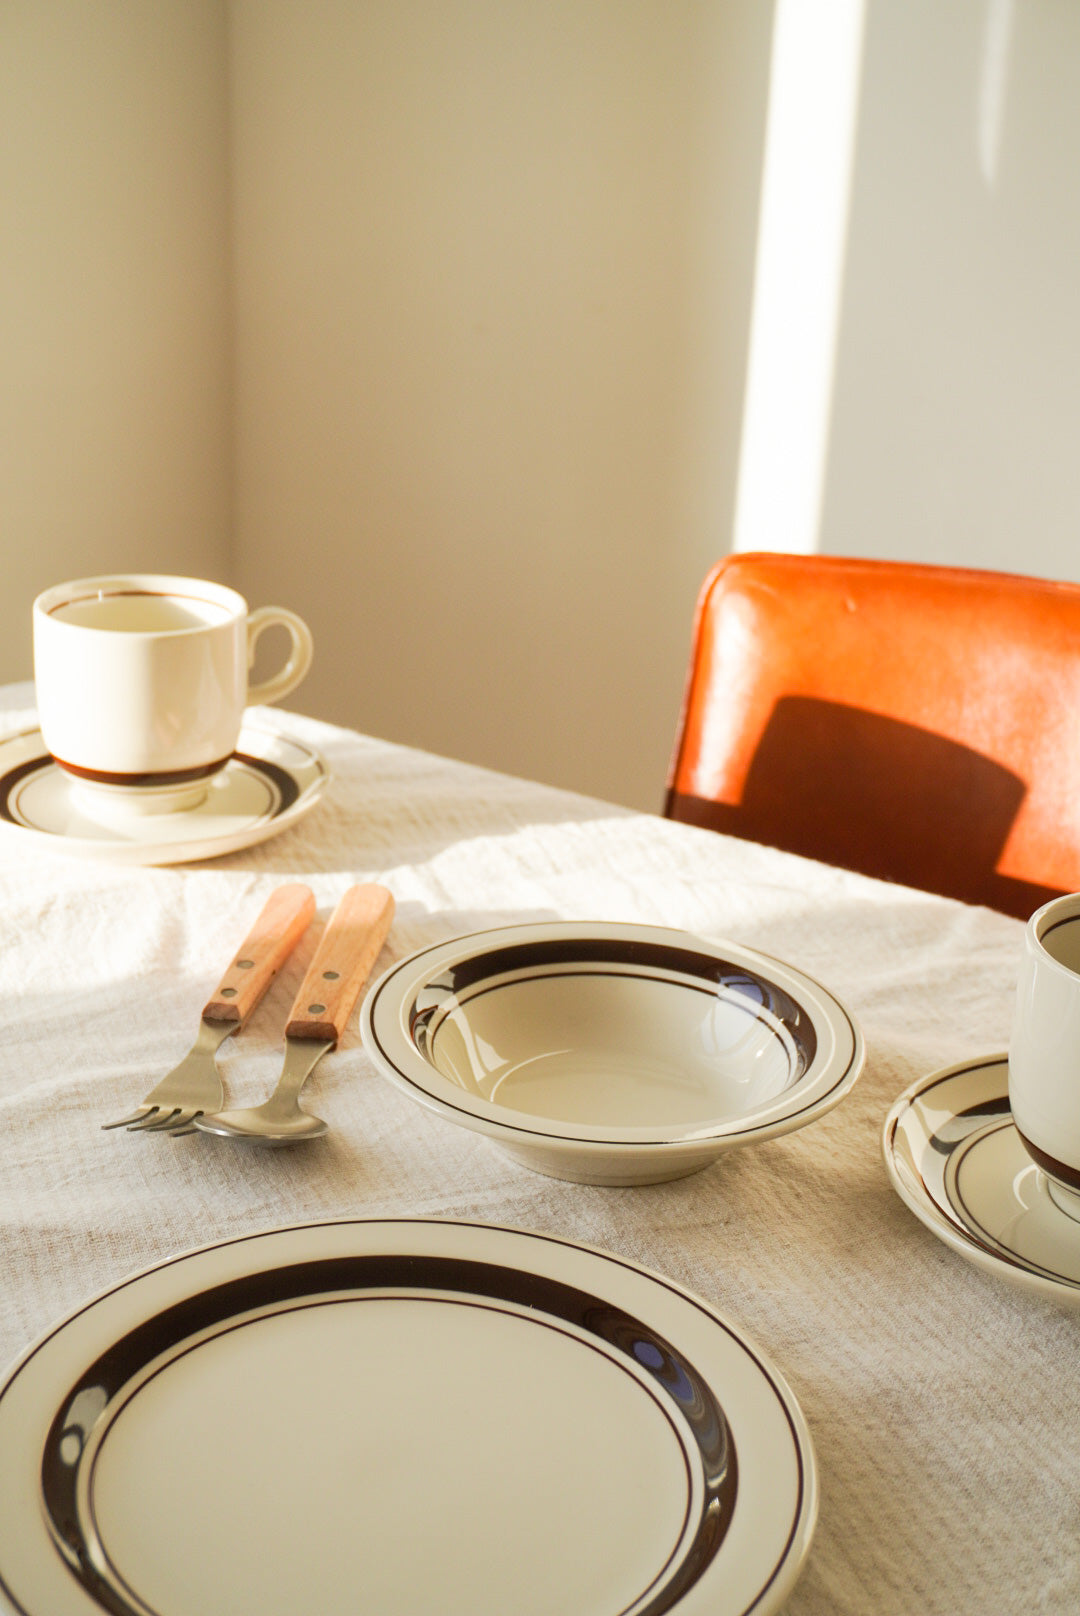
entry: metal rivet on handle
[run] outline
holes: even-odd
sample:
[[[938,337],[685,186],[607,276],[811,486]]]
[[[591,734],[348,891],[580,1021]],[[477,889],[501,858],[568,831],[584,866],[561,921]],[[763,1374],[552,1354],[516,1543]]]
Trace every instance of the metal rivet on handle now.
[[[228,998],[235,997],[237,993],[237,989],[233,987],[225,987],[221,989],[221,998]]]
[[[308,1014],[321,1014],[325,1012],[326,1006],[320,1003],[317,1003],[308,1005]]]
[[[323,973],[323,980],[334,981],[339,980],[340,974],[336,971],[332,970],[328,970]]]
[[[238,968],[245,969],[253,968],[254,961],[250,959],[241,959],[236,962]]]

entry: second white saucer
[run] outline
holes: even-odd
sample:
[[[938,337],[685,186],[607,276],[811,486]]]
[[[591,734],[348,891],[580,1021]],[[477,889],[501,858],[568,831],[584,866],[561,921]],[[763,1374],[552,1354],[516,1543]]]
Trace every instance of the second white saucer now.
[[[942,1069],[914,1084],[901,1095],[887,1115],[883,1137],[884,1161],[897,1193],[928,1228],[963,1257],[1013,1283],[1066,1306],[1080,1306],[1080,1223],[1052,1201],[1045,1174],[1032,1162],[1014,1126],[1008,1101],[1008,1055],[996,1054]]]

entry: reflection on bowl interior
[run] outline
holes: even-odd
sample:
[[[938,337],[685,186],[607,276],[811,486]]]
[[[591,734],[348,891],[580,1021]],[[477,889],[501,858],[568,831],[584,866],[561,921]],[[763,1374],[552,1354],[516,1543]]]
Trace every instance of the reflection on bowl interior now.
[[[800,1009],[776,986],[710,957],[667,948],[656,949],[657,959],[612,960],[552,958],[542,945],[530,945],[517,968],[504,969],[513,950],[500,950],[445,971],[418,995],[410,1022],[415,1046],[440,1075],[471,1095],[524,1113],[586,1124],[614,1124],[628,1127],[715,1122],[741,1116],[776,1098],[803,1074],[813,1057],[813,1033]]]

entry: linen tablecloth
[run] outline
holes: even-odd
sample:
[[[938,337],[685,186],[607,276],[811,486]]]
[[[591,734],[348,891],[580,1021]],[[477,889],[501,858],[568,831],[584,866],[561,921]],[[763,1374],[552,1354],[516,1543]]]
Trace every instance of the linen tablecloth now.
[[[879,1151],[883,1115],[908,1083],[941,1065],[1003,1048],[1008,1039],[1022,928],[1015,920],[271,710],[261,716],[320,749],[334,775],[324,799],[304,821],[278,838],[208,864],[126,869],[64,857],[47,843],[0,837],[0,1270],[0,1358],[5,1368],[29,1342],[82,1300],[133,1271],[197,1244],[321,1217],[436,1216],[500,1223],[586,1241],[658,1270],[698,1292],[769,1353],[790,1383],[809,1421],[820,1470],[820,1517],[808,1564],[787,1606],[793,1616],[1080,1611],[1080,1399],[1075,1388],[1078,1318],[1011,1289],[941,1245],[892,1191]],[[489,926],[559,917],[663,924],[769,951],[823,981],[859,1018],[869,1051],[862,1079],[836,1110],[799,1133],[734,1151],[703,1173],[660,1186],[606,1189],[551,1180],[517,1164],[486,1139],[428,1114],[380,1077],[363,1054],[356,1026],[318,1068],[310,1100],[332,1131],[315,1145],[264,1153],[197,1135],[176,1140],[102,1132],[99,1124],[128,1110],[190,1045],[204,1000],[271,889],[296,878],[311,884],[324,921],[349,883],[377,879],[394,892],[398,914],[377,970],[421,945]],[[283,1022],[309,952],[300,947],[225,1061],[230,1104],[254,1103],[277,1078]],[[31,687],[9,687],[1,722],[12,730],[33,722]]]

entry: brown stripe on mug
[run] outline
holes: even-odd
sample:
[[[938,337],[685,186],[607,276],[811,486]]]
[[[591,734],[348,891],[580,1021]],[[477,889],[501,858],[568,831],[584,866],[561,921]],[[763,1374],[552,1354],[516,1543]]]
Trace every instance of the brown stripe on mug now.
[[[1017,1132],[1024,1146],[1036,1164],[1051,1177],[1075,1190],[1080,1191],[1080,1169],[1059,1161],[1032,1143],[1017,1126]]]
[[[98,784],[132,788],[178,785],[210,777],[224,768],[232,754],[210,763],[174,771],[145,773],[119,773],[95,770],[72,764],[53,754],[54,762],[72,776]]]

